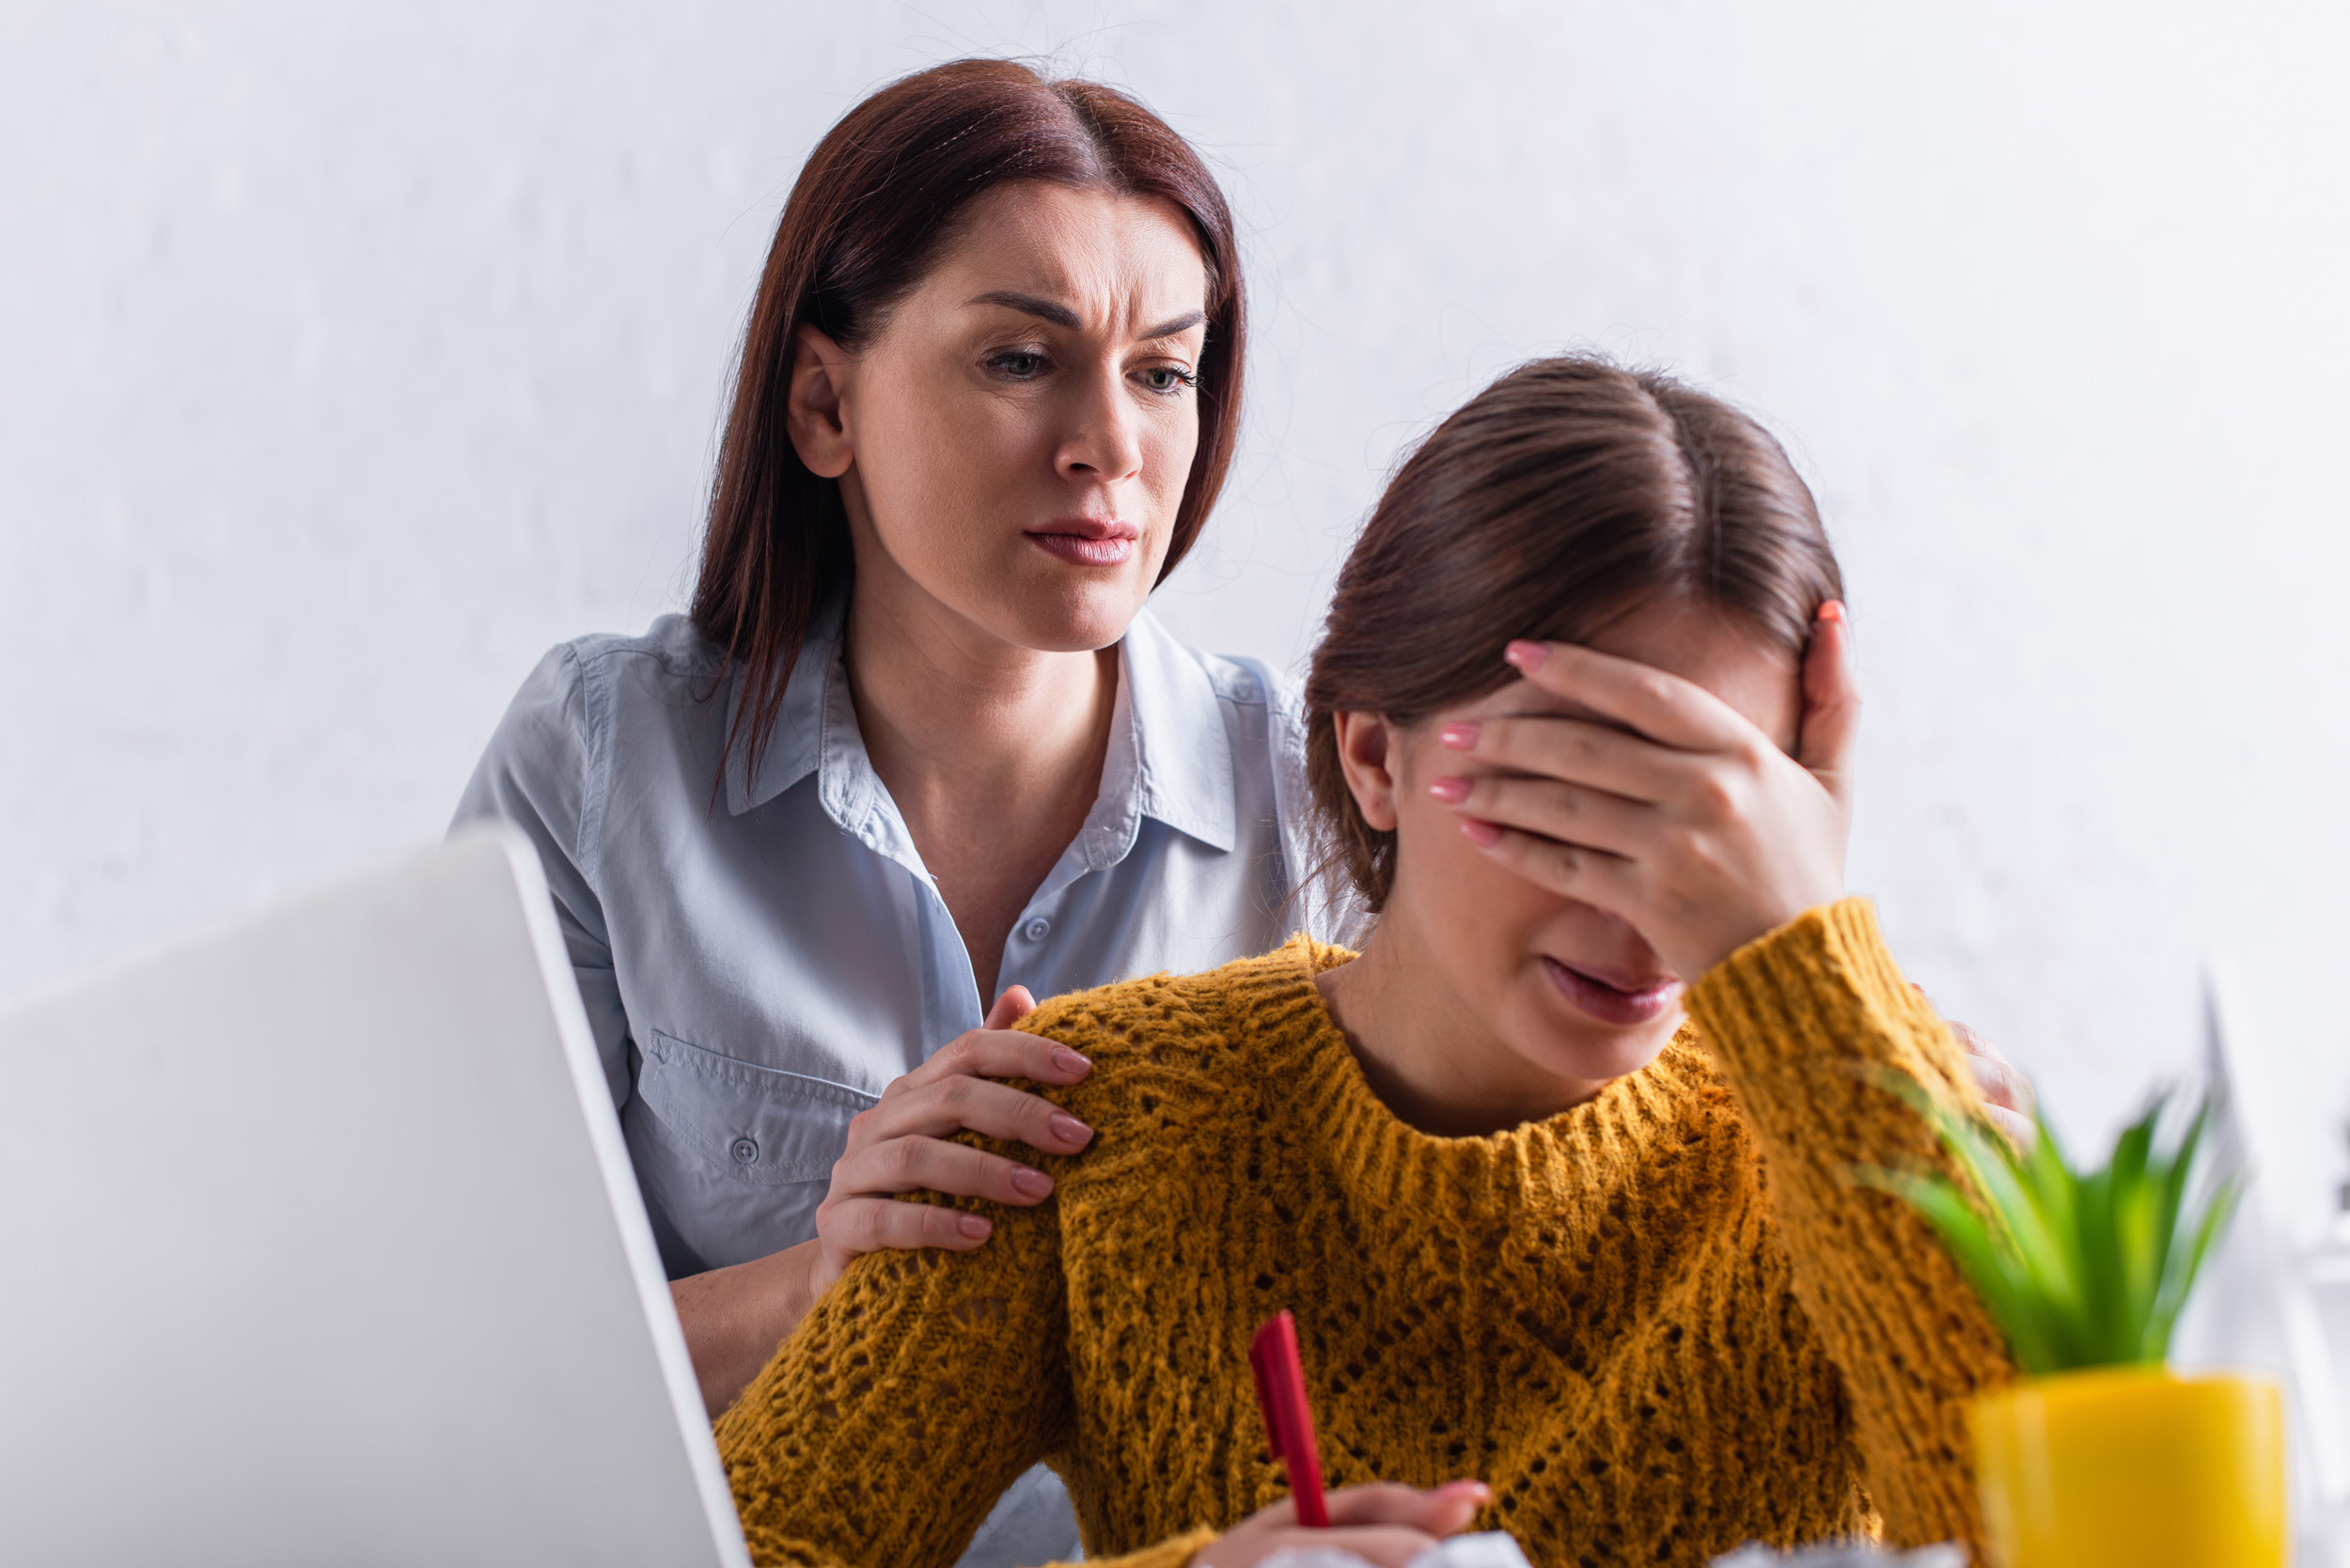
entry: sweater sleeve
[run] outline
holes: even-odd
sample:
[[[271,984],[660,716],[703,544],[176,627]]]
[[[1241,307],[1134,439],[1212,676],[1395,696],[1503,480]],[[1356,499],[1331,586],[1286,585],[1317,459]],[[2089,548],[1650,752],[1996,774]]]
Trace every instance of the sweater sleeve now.
[[[1899,1200],[1852,1184],[1855,1166],[1949,1168],[1934,1131],[1912,1108],[1875,1080],[1887,1069],[1912,1076],[1944,1103],[1975,1101],[1972,1077],[1946,1026],[1902,976],[1884,945],[1870,902],[1853,898],[1812,911],[1731,954],[1692,987],[1690,1008],[1733,1085],[1764,1154],[1773,1211],[1792,1257],[1795,1291],[1843,1378],[1868,1487],[1892,1544],[1907,1546],[1957,1538],[1982,1559],[1964,1409],[1970,1395],[2013,1375],[2002,1338],[1929,1227]]]
[[[714,1428],[752,1559],[761,1568],[945,1568],[960,1556],[996,1499],[1032,1464],[1067,1450],[1075,1427],[1066,1352],[1066,1299],[1058,1248],[1058,1198],[1026,1211],[957,1200],[990,1215],[995,1232],[973,1252],[899,1251],[866,1254],[848,1268]],[[1087,1560],[1117,1568],[1183,1568],[1216,1533],[1200,1530],[1123,1556]]]

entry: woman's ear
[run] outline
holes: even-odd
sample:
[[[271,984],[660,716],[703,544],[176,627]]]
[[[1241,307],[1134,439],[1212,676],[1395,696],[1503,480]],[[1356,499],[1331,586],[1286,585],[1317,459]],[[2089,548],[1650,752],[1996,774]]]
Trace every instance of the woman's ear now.
[[[838,478],[852,465],[854,451],[842,400],[853,364],[852,358],[819,329],[803,323],[796,335],[785,413],[787,431],[803,463],[819,477]]]
[[[1397,828],[1402,742],[1402,731],[1382,714],[1356,711],[1338,711],[1332,714],[1337,750],[1347,783],[1366,823],[1375,831],[1391,832]]]

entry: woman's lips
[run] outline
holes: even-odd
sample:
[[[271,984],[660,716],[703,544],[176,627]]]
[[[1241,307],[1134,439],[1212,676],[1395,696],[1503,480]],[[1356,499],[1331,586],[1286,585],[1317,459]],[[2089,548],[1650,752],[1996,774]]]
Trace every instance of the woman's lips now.
[[[1649,1023],[1665,1014],[1674,1003],[1682,986],[1678,979],[1669,976],[1631,986],[1618,985],[1543,956],[1544,970],[1553,984],[1571,1004],[1601,1023],[1621,1027]]]
[[[1093,567],[1115,567],[1133,559],[1140,530],[1134,525],[1114,519],[1073,518],[1056,521],[1026,534],[1032,543],[1061,559],[1076,565]]]

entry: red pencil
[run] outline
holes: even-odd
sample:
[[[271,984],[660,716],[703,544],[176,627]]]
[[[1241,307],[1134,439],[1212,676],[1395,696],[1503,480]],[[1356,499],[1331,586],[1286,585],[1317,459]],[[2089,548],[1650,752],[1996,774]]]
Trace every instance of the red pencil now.
[[[1271,1454],[1283,1463],[1293,1497],[1297,1521],[1307,1527],[1327,1527],[1328,1517],[1324,1504],[1312,1418],[1304,1384],[1293,1318],[1285,1309],[1261,1325],[1252,1339],[1250,1359]]]

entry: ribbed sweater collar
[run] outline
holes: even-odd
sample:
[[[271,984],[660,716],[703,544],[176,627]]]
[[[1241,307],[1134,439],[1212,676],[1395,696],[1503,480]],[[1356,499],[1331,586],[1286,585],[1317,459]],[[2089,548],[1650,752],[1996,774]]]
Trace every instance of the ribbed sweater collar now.
[[[1652,1064],[1612,1083],[1592,1100],[1551,1117],[1490,1135],[1454,1137],[1429,1135],[1406,1123],[1376,1095],[1315,981],[1315,975],[1355,956],[1302,935],[1254,963],[1230,997],[1235,1016],[1258,1043],[1264,1070],[1289,1078],[1294,1114],[1309,1129],[1336,1181],[1352,1198],[1390,1213],[1442,1213],[1462,1205],[1557,1201],[1566,1185],[1583,1186],[1598,1163],[1618,1159],[1677,1119],[1675,1089],[1692,1073],[1711,1077],[1688,1023]]]

